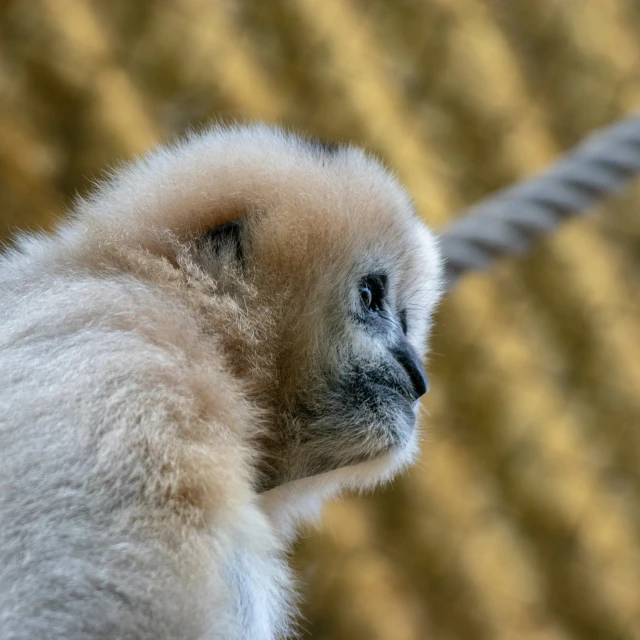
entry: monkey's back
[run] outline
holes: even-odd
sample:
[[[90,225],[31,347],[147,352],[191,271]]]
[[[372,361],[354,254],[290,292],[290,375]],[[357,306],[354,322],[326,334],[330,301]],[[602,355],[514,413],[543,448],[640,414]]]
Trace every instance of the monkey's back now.
[[[248,556],[263,561],[275,595],[287,583],[268,524],[255,507],[249,479],[250,459],[244,436],[250,431],[251,409],[216,355],[215,344],[204,339],[188,308],[170,289],[151,285],[133,275],[116,271],[99,273],[55,259],[41,260],[32,242],[31,252],[10,254],[0,269],[0,636],[5,640],[48,638],[186,638],[239,637],[241,624],[273,624],[272,620],[255,621],[260,612],[241,611],[242,566]]]

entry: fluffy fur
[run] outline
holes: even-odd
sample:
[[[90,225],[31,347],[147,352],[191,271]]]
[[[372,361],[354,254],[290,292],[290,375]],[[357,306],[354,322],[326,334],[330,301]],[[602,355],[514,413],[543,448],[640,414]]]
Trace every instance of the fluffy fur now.
[[[290,633],[296,598],[284,553],[298,521],[315,516],[323,500],[345,487],[364,488],[387,479],[412,459],[416,449],[415,404],[409,380],[418,370],[398,363],[425,352],[431,314],[440,294],[441,263],[432,235],[415,215],[408,197],[390,174],[358,148],[329,149],[275,129],[255,126],[213,129],[116,171],[89,199],[78,201],[72,216],[54,234],[23,236],[0,259],[0,635],[5,640],[118,638],[122,640],[280,638]],[[361,307],[369,273],[382,274],[386,307],[378,313]],[[402,343],[405,356],[390,356]]]

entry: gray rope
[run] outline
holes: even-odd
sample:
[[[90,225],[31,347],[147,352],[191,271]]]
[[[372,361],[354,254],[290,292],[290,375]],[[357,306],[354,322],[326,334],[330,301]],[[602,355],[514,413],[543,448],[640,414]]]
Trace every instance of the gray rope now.
[[[502,255],[524,253],[538,237],[551,231],[568,217],[586,211],[602,198],[620,192],[634,176],[640,173],[640,115],[619,122],[590,136],[566,156],[538,176],[504,190],[472,207],[441,233],[440,242],[447,264],[446,274],[448,288],[452,288],[464,272],[484,269]]]

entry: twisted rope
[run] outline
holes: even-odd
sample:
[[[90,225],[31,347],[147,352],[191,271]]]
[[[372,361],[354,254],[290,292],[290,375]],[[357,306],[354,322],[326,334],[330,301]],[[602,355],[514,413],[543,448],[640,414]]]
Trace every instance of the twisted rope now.
[[[629,118],[593,134],[566,156],[538,176],[504,190],[472,207],[441,233],[440,242],[447,264],[446,273],[448,289],[452,289],[460,275],[468,271],[484,269],[503,255],[525,253],[537,237],[551,231],[569,217],[585,212],[603,197],[620,192],[634,176],[640,173],[640,115]]]

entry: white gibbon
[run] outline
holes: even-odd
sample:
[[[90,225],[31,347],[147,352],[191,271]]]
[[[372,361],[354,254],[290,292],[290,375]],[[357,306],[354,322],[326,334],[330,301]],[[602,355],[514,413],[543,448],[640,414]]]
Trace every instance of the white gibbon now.
[[[4,640],[151,640],[276,639],[292,634],[296,594],[285,554],[298,522],[315,517],[323,501],[342,489],[370,487],[391,477],[416,455],[418,401],[428,387],[423,365],[432,312],[441,294],[442,266],[436,243],[397,181],[375,160],[356,147],[329,147],[273,128],[257,125],[210,129],[118,170],[89,197],[78,201],[70,217],[52,234],[24,235],[0,256],[0,637]]]

